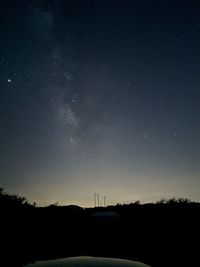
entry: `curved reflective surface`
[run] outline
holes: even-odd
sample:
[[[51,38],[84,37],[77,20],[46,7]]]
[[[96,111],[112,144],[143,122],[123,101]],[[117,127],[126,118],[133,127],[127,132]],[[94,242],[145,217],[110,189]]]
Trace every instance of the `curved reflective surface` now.
[[[87,257],[83,256],[85,257],[75,257],[60,259],[56,260],[44,261],[37,262],[33,264],[29,264],[24,267],[151,267],[147,265],[146,264],[134,261],[122,259],[112,258],[89,257]]]

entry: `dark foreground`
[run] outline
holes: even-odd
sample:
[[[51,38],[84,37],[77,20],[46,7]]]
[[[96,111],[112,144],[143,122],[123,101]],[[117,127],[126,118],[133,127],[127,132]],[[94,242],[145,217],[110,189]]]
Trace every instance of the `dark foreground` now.
[[[105,257],[122,258],[143,262],[153,267],[194,266],[199,266],[199,253],[200,203],[177,202],[173,201],[169,203],[151,204],[139,205],[138,203],[127,205],[120,205],[104,208],[85,209],[75,206],[71,206],[61,207],[53,205],[45,208],[37,208],[27,204],[23,205],[6,205],[1,204],[1,243],[3,247],[0,254],[1,262],[6,262],[3,266],[19,267],[38,260],[47,260],[51,259],[85,255]]]

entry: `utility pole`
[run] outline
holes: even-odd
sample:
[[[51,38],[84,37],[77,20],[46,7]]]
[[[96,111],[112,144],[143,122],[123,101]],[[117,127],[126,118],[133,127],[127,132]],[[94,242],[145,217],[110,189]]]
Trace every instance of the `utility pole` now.
[[[100,194],[96,193],[94,193],[94,206],[97,207],[103,206],[106,207],[106,196],[101,197]]]
[[[95,194],[97,195],[97,205],[99,208],[99,194]]]
[[[95,192],[94,195],[94,200],[95,208],[97,204],[96,201],[97,194]]]
[[[104,208],[106,205],[106,197],[105,196],[103,197],[104,203]]]

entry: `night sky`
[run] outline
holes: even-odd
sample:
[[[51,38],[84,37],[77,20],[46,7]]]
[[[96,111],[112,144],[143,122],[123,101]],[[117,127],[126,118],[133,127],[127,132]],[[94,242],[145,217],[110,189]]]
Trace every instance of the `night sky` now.
[[[81,0],[1,0],[0,5],[0,187],[11,193],[17,193],[42,206],[57,202],[62,205],[75,204],[83,206],[94,206],[94,192],[107,196],[107,204],[128,203],[138,200],[142,202],[155,201],[163,197],[186,197],[200,202],[200,2],[193,0]]]

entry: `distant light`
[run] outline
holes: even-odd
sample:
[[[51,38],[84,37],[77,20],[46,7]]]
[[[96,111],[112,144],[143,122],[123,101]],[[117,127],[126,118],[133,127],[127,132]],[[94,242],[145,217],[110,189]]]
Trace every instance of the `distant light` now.
[[[10,83],[11,83],[11,79],[7,79],[7,82]]]

